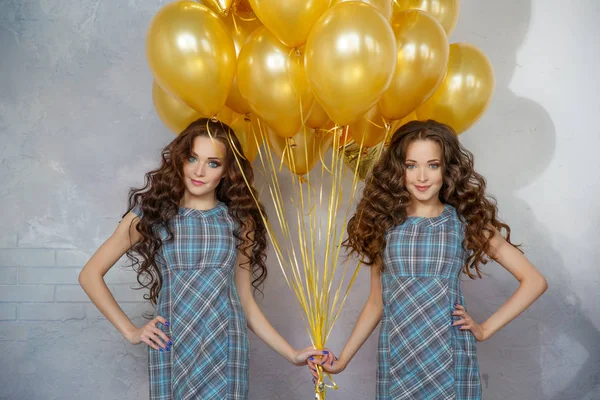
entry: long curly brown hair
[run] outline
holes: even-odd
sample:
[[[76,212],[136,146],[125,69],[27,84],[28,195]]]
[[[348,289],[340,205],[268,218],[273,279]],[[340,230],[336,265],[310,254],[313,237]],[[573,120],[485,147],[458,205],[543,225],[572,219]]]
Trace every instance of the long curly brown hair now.
[[[193,122],[162,150],[160,167],[145,174],[145,185],[141,188],[132,188],[129,193],[128,212],[137,207],[141,207],[142,216],[136,227],[142,238],[140,242],[133,245],[127,253],[137,273],[137,279],[142,288],[147,288],[150,292],[143,297],[156,304],[162,284],[161,267],[164,263],[159,252],[163,243],[174,238],[169,222],[178,212],[185,190],[183,171],[184,162],[192,155],[193,144],[196,137],[209,137],[224,144],[227,150],[224,158],[225,172],[224,177],[216,188],[216,198],[227,206],[229,214],[238,224],[238,228],[233,233],[238,241],[237,249],[249,258],[249,261],[241,266],[251,271],[253,287],[258,290],[267,277],[266,260],[265,252],[267,245],[265,225],[263,221],[264,207],[257,201],[258,197],[256,190],[253,186],[254,175],[251,165],[244,155],[239,141],[230,127],[222,122],[201,118]],[[162,228],[168,233],[167,238],[162,240],[158,228]]]
[[[498,211],[496,201],[485,194],[486,180],[474,170],[473,155],[461,145],[455,132],[451,127],[433,120],[409,122],[396,130],[387,149],[366,180],[363,196],[347,226],[348,237],[343,244],[350,252],[362,258],[363,264],[372,265],[379,261],[383,269],[382,254],[386,244],[385,234],[390,229],[405,222],[411,197],[405,185],[405,166],[406,154],[409,144],[418,140],[429,140],[439,144],[442,155],[442,165],[443,183],[439,193],[439,198],[442,203],[452,205],[465,226],[463,246],[469,254],[463,270],[470,278],[482,277],[480,265],[487,263],[491,251],[490,242],[493,232],[492,227],[505,234],[505,238],[511,245],[516,246],[510,242],[510,227],[496,218]]]

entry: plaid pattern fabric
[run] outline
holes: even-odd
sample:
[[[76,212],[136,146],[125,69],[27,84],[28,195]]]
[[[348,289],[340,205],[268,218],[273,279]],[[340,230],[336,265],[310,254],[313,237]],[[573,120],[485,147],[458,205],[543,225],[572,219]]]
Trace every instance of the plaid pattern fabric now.
[[[162,352],[149,348],[150,399],[154,400],[223,399],[247,399],[248,385],[249,347],[244,313],[234,283],[234,267],[237,255],[236,242],[233,232],[236,227],[225,205],[219,202],[215,208],[205,211],[183,208],[171,222],[174,239],[163,244],[159,257],[165,264],[161,270],[163,282],[155,314],[165,317],[170,323],[169,327],[159,324],[159,328],[174,340],[170,350]],[[136,214],[140,215],[139,209],[135,209]]]
[[[433,218],[409,217],[405,223],[390,230],[386,235],[387,244],[384,254],[384,271],[381,278],[384,306],[378,351],[377,400],[418,399],[441,399],[474,400],[481,399],[481,389],[475,339],[469,331],[462,331],[450,325],[459,318],[451,315],[455,303],[464,304],[460,283],[461,270],[467,255],[462,246],[464,228],[452,206],[446,205],[441,215]]]

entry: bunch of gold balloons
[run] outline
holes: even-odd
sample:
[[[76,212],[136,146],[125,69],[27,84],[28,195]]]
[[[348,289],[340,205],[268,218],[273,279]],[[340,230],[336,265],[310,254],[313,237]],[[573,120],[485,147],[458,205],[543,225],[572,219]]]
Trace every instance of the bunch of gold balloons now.
[[[146,46],[148,63],[154,76],[152,95],[157,113],[166,126],[177,134],[198,117],[216,118],[232,126],[249,161],[258,156],[269,184],[269,191],[286,245],[280,246],[269,222],[267,230],[286,280],[300,301],[311,338],[318,349],[324,346],[358,271],[354,272],[346,290],[332,288],[345,224],[336,224],[336,216],[341,207],[344,189],[343,172],[346,165],[354,172],[350,198],[354,196],[359,178],[363,179],[380,156],[394,130],[410,120],[434,119],[449,124],[460,134],[479,119],[489,104],[494,89],[494,74],[488,58],[474,46],[463,43],[448,44],[448,36],[457,24],[459,0],[198,0],[169,2],[155,15],[148,30]],[[331,178],[330,193],[316,187],[309,174],[318,161]],[[294,196],[283,195],[277,172],[284,166],[291,172]],[[297,232],[293,232],[284,205],[296,204]],[[324,399],[324,381],[320,378],[316,386],[316,398]],[[325,242],[324,259],[315,248]],[[320,206],[328,210],[325,218],[315,210]],[[289,243],[298,244],[300,252],[293,252]],[[330,158],[323,156],[333,146]],[[273,153],[281,160],[273,162]]]
[[[359,146],[369,148],[385,141],[399,121],[431,118],[449,124],[460,134],[479,119],[489,104],[494,88],[493,70],[487,57],[474,46],[463,43],[448,44],[448,36],[457,24],[459,0],[215,0],[183,1],[168,3],[153,17],[147,36],[147,58],[154,76],[153,97],[155,108],[166,126],[177,134],[190,122],[201,116],[220,118],[225,122],[236,125],[236,133],[244,143],[260,143],[253,135],[265,135],[277,154],[284,146],[292,147],[302,165],[292,172],[303,174],[309,171],[322,156],[323,145],[303,149],[303,144],[314,142],[315,130],[340,135],[336,128],[347,127],[350,136]],[[264,132],[253,129],[252,119],[263,122]],[[257,149],[245,149],[252,160]]]

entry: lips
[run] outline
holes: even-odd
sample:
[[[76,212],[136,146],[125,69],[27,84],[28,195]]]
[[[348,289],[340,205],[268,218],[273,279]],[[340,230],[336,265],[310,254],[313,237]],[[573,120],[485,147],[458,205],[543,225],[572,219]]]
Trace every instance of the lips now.
[[[432,185],[426,186],[419,186],[415,185],[415,187],[418,191],[423,192],[427,191],[430,187]]]
[[[205,184],[205,182],[198,180],[191,179],[192,184],[195,186],[201,186]]]

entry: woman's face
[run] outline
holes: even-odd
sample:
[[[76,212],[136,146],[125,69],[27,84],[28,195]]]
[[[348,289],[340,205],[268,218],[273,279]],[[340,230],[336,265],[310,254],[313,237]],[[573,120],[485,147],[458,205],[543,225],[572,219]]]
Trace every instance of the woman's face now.
[[[199,136],[194,139],[192,149],[192,153],[184,162],[183,171],[186,191],[193,197],[202,198],[214,196],[215,191],[226,171],[225,162],[226,147],[222,142],[203,136]]]
[[[439,144],[430,140],[416,140],[408,145],[405,162],[405,180],[406,188],[414,199],[423,203],[429,203],[432,199],[437,201],[443,183],[442,166],[442,153]]]

